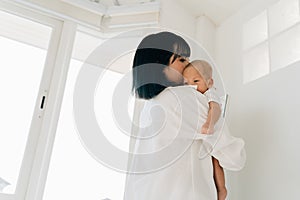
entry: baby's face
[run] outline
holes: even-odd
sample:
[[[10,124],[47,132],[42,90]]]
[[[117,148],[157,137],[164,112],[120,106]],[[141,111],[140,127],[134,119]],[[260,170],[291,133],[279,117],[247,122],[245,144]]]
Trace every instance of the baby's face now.
[[[185,84],[193,85],[197,85],[197,90],[202,93],[206,92],[208,90],[208,86],[206,81],[197,70],[193,66],[189,66],[183,70],[183,75],[185,79]]]

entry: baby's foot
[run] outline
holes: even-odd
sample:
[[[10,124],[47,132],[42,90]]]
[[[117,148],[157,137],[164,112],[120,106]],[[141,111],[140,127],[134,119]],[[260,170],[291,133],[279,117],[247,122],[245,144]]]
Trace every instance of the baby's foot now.
[[[218,200],[225,200],[227,195],[227,191],[225,187],[224,189],[219,190],[218,193]]]

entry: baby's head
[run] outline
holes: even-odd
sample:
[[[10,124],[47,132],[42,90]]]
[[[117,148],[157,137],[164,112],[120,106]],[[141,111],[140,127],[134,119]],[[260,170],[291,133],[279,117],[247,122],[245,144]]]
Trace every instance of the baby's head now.
[[[194,60],[196,61],[192,61],[185,69],[184,68],[183,75],[185,79],[185,83],[189,84],[190,85],[197,85],[197,90],[202,93],[206,92],[207,90],[213,86],[212,72],[212,68],[209,63],[203,60]]]

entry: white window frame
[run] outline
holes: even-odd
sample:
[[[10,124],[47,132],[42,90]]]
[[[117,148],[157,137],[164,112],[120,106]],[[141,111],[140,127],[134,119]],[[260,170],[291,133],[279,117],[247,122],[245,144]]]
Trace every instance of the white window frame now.
[[[245,78],[243,75],[243,84],[247,84],[252,82],[256,80],[269,75],[275,71],[279,70],[277,69],[273,69],[273,63],[274,61],[271,56],[271,49],[273,42],[273,40],[279,37],[283,34],[289,31],[297,26],[299,26],[300,22],[300,21],[296,22],[292,25],[286,28],[281,30],[274,34],[271,34],[270,25],[270,16],[269,11],[270,13],[270,8],[278,3],[279,2],[275,2],[266,7],[264,10],[259,12],[259,13],[266,12],[267,18],[267,29],[268,31],[266,39],[265,39],[254,45],[249,47],[245,48],[242,49],[242,54],[243,56],[247,54],[247,53],[260,46],[260,45],[267,44],[268,46],[268,57],[269,61],[268,68],[268,73],[262,76],[259,76],[252,80],[245,80]],[[254,16],[251,16],[250,21],[257,16],[261,15],[259,14]],[[293,64],[294,63],[291,63],[283,67],[278,68],[281,69]],[[249,22],[249,19],[245,20],[244,20],[243,24]],[[300,0],[299,0],[299,4],[298,7],[300,13]],[[295,62],[299,62],[299,59],[298,61]]]
[[[0,9],[2,10],[34,21],[52,27],[53,29],[50,41],[43,73],[35,106],[23,159],[15,192],[15,194],[8,194],[0,193],[0,200],[38,200],[42,199],[44,189],[55,135],[59,114],[63,96],[72,49],[76,31],[76,23],[56,17],[47,16],[37,12],[36,10],[15,1],[5,1],[0,1]],[[46,106],[42,111],[40,108],[41,98],[46,95]]]

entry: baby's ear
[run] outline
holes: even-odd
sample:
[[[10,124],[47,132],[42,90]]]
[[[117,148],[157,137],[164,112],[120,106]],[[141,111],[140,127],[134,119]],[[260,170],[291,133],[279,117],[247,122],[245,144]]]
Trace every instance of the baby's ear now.
[[[213,86],[214,82],[212,78],[211,77],[208,81],[208,88],[211,88]]]

